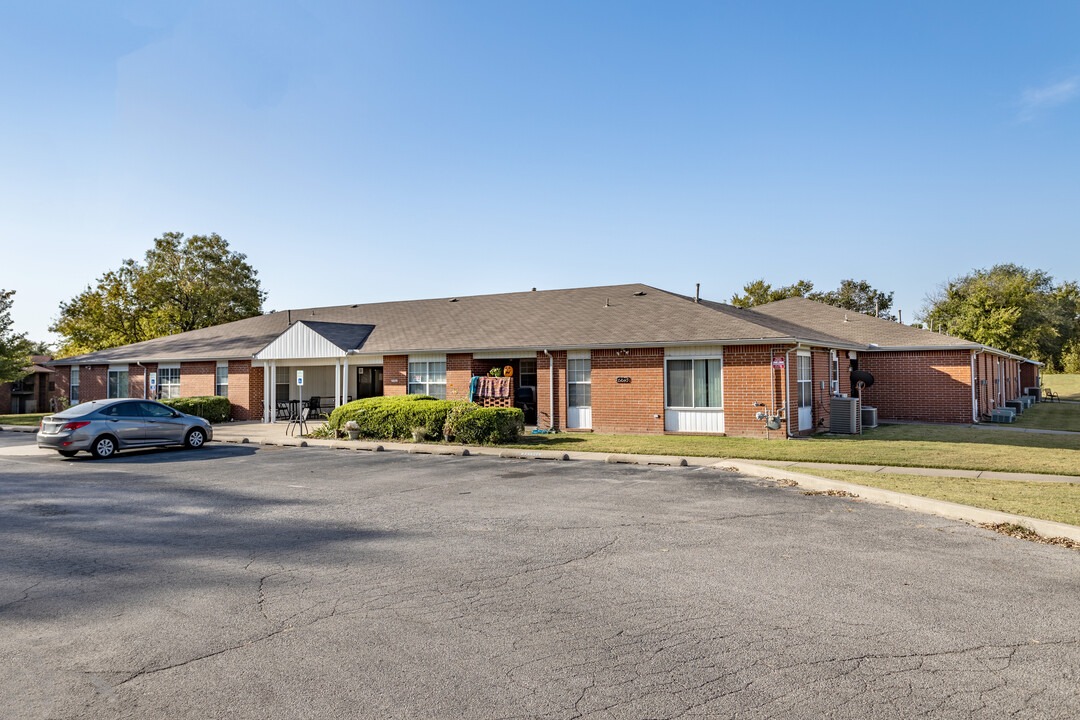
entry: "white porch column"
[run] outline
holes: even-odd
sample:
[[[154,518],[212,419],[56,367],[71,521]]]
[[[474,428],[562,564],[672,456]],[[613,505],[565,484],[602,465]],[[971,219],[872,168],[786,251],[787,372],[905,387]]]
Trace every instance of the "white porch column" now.
[[[262,367],[263,371],[263,411],[261,421],[265,423],[269,422],[270,413],[269,410],[270,405],[269,394],[269,389],[270,385],[269,380],[269,368],[267,363],[264,363]]]
[[[342,389],[341,394],[342,404],[344,404],[347,400],[349,380],[348,373],[348,358],[347,356],[342,359]]]
[[[269,404],[270,407],[269,422],[274,423],[276,419],[276,362],[272,361],[269,363],[270,387],[268,395],[270,399]]]
[[[340,402],[342,397],[341,390],[341,363],[340,359],[335,359],[335,397],[334,406],[336,407],[343,403]]]

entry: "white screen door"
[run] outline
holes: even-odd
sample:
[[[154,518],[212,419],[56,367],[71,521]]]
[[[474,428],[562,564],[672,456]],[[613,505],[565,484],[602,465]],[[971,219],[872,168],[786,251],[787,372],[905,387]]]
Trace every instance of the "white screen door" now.
[[[812,393],[811,356],[799,354],[797,358],[798,404],[798,427],[800,431],[812,429]]]
[[[568,383],[567,400],[567,428],[584,429],[591,428],[591,362],[590,358],[574,359],[567,359],[567,379]]]

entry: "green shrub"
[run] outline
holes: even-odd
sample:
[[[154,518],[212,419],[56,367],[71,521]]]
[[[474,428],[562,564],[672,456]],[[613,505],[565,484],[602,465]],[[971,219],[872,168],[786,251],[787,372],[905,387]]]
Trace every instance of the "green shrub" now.
[[[480,408],[471,403],[461,403],[454,406],[448,414],[443,433],[446,438],[464,444],[496,444],[515,442],[524,429],[524,416],[522,410],[515,408]]]
[[[227,397],[219,396],[199,396],[161,400],[162,403],[183,413],[201,417],[213,424],[227,422],[230,418],[230,403]]]
[[[345,423],[351,420],[358,423],[362,437],[385,439],[411,437],[413,427],[423,426],[429,429],[429,436],[438,439],[445,424],[447,414],[458,401],[439,400],[429,396],[419,395],[396,396],[368,398],[351,402],[337,408],[330,415],[327,425],[335,431],[342,428]]]

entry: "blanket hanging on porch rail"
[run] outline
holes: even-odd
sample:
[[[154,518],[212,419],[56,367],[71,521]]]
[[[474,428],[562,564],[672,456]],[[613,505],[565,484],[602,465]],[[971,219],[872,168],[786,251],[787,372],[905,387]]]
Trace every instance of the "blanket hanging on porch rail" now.
[[[473,378],[477,381],[475,395],[479,397],[502,398],[507,398],[511,397],[511,386],[512,378],[506,377],[497,377],[483,376]]]

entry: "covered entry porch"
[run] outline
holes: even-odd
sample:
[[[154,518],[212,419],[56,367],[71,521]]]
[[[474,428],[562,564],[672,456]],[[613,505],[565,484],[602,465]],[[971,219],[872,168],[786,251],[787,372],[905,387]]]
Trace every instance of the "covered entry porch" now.
[[[253,366],[263,366],[263,400],[262,421],[269,423],[287,419],[294,411],[307,405],[316,397],[321,412],[328,413],[333,409],[354,399],[382,394],[382,356],[358,353],[357,349],[371,332],[371,325],[298,321],[253,357]]]

